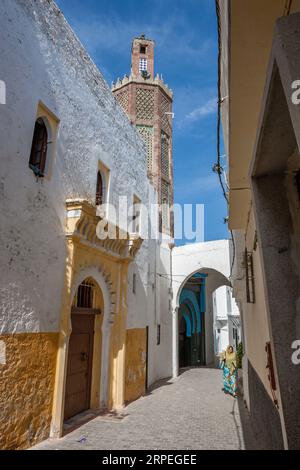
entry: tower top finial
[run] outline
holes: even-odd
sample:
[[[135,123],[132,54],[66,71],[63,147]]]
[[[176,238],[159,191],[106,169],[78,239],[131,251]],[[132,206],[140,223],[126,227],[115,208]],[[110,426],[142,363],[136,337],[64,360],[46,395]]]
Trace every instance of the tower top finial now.
[[[143,41],[151,43],[155,43],[156,42],[152,39],[146,37],[145,33],[143,33],[138,36],[133,38],[133,44],[136,41]]]

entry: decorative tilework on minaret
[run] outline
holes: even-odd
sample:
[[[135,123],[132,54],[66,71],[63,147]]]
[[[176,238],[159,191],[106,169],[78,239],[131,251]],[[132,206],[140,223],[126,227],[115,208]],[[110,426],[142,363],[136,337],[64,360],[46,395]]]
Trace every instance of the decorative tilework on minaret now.
[[[173,93],[158,75],[154,76],[154,41],[142,35],[132,41],[131,68],[130,77],[126,76],[112,85],[113,93],[132,123],[137,129],[146,145],[147,151],[147,159],[146,163],[148,171],[148,176],[158,192],[159,203],[161,204],[160,221],[161,232],[173,236],[173,220],[169,209],[173,204],[173,173],[172,150],[172,109]]]

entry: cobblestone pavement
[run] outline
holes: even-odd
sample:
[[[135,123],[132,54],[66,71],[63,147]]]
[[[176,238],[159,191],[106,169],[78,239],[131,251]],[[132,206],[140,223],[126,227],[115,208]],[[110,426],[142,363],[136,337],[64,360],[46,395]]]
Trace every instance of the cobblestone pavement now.
[[[32,449],[94,449],[98,450],[131,449],[163,450],[186,449],[231,449],[260,448],[255,445],[249,426],[247,413],[242,402],[222,392],[222,384],[221,371],[216,369],[203,368],[184,370],[178,379],[158,382],[150,391],[148,395],[137,400],[126,407],[122,412],[123,418],[119,419],[99,416],[58,440],[46,440]]]

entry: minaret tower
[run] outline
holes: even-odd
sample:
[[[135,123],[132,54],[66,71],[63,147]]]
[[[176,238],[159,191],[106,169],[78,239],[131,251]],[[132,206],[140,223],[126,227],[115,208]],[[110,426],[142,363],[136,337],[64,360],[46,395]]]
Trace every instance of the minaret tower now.
[[[173,174],[172,151],[172,103],[173,93],[158,75],[154,76],[154,41],[142,35],[132,41],[131,66],[131,72],[129,77],[125,75],[123,79],[113,84],[112,90],[119,103],[127,114],[132,124],[136,126],[147,147],[147,165],[149,178],[158,192],[159,203],[161,207],[160,214],[160,231],[165,234],[173,236],[173,219],[170,212],[170,208],[173,204]]]

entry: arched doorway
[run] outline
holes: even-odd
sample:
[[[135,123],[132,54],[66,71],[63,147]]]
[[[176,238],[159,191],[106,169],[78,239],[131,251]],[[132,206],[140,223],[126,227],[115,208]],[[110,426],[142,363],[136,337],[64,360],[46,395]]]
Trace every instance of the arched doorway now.
[[[72,330],[69,341],[66,380],[64,419],[66,420],[90,408],[92,400],[92,389],[100,383],[100,368],[93,365],[96,363],[101,365],[101,330],[103,306],[103,296],[100,288],[92,278],[86,278],[79,286],[74,297],[71,309],[71,320]]]
[[[205,344],[205,284],[206,274],[198,273],[194,273],[184,284],[179,297],[178,321],[179,341],[179,367],[191,367],[206,365]]]
[[[186,367],[197,367],[209,365],[214,365],[216,361],[215,335],[214,328],[215,324],[214,313],[213,294],[219,286],[230,286],[230,281],[220,272],[210,268],[206,268],[190,274],[180,286],[177,296],[177,329],[178,333],[177,340],[178,353],[177,360],[177,367],[181,368]]]

